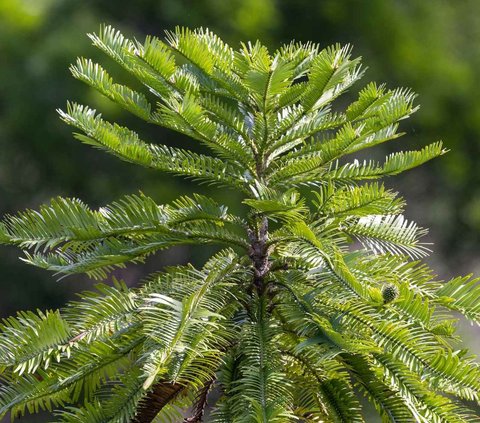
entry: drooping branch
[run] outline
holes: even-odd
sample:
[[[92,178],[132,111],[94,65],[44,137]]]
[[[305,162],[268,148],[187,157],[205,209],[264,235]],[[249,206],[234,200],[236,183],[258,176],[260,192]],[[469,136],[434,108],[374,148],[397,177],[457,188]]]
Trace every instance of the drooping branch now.
[[[205,409],[207,405],[207,401],[209,392],[213,384],[214,379],[212,379],[206,383],[200,391],[197,397],[197,400],[193,409],[193,415],[190,417],[184,419],[183,423],[202,423],[205,412]]]
[[[130,423],[151,423],[162,409],[165,406],[175,398],[180,393],[184,386],[180,384],[164,382],[165,383],[159,383],[154,386],[152,390],[143,400],[138,408],[136,416]]]

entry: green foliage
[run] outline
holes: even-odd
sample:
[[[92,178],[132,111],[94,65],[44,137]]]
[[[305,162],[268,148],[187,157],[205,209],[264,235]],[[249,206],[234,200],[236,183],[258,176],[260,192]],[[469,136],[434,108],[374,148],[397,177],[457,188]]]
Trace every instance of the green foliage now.
[[[0,415],[60,409],[56,414],[61,422],[129,422],[176,421],[178,410],[190,408],[194,414],[188,421],[201,421],[211,388],[220,393],[211,415],[214,422],[365,421],[357,393],[363,393],[385,422],[469,422],[480,421],[460,400],[480,401],[480,365],[464,350],[455,349],[453,310],[480,324],[478,279],[456,278],[446,284],[435,280],[430,270],[418,260],[430,252],[420,238],[427,232],[403,217],[404,200],[373,179],[399,174],[446,152],[439,141],[420,150],[390,154],[384,162],[349,160],[349,154],[399,137],[398,124],[416,110],[411,91],[369,84],[343,113],[334,101],[364,74],[359,59],[351,57],[351,47],[335,45],[324,49],[312,44],[288,44],[271,54],[260,42],[244,44],[236,52],[208,30],[175,29],[164,41],[148,36],[144,43],[129,40],[109,26],[89,38],[149,90],[143,94],[114,82],[101,66],[82,58],[71,68],[73,75],[142,119],[187,135],[209,147],[211,156],[143,141],[131,129],[107,122],[91,108],[70,102],[61,118],[82,132],[75,137],[132,163],[228,187],[244,195],[243,203],[250,209],[245,217],[237,216],[209,198],[196,194],[163,206],[143,194],[127,196],[95,211],[76,199],[58,198],[40,208],[5,217],[0,226],[0,243],[22,247],[26,262],[65,275],[83,273],[104,280],[114,268],[139,261],[158,250],[185,243],[226,245],[199,270],[190,265],[170,268],[150,276],[139,288],[129,289],[115,278],[113,286],[103,283],[57,312],[21,313],[4,321],[0,338]],[[306,195],[303,187],[313,187],[313,196]]]

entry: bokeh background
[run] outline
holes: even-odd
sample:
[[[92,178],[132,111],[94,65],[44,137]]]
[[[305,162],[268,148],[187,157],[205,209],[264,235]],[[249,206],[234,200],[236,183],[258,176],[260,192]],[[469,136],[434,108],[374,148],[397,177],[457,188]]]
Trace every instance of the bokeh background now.
[[[418,148],[442,138],[450,153],[420,168],[386,181],[387,186],[398,189],[408,200],[407,216],[430,228],[429,241],[434,243],[434,255],[429,260],[441,279],[472,272],[480,275],[479,247],[480,241],[480,4],[478,0],[219,0],[0,0],[0,215],[29,207],[36,207],[56,195],[79,197],[92,206],[99,206],[127,193],[142,191],[161,202],[169,202],[180,194],[195,191],[210,194],[234,208],[238,199],[230,193],[195,186],[189,182],[138,168],[80,144],[72,138],[70,129],[59,120],[55,109],[64,107],[67,99],[88,104],[102,111],[107,118],[117,120],[141,132],[144,139],[196,148],[191,141],[172,132],[145,125],[131,117],[107,100],[70,76],[68,66],[80,55],[100,60],[114,76],[125,82],[132,82],[109,59],[93,48],[85,33],[98,30],[100,23],[112,24],[129,36],[143,39],[146,34],[162,36],[165,29],[173,29],[176,25],[208,27],[236,48],[240,41],[260,39],[272,49],[292,39],[317,42],[326,46],[335,42],[354,44],[354,55],[361,55],[369,70],[354,92],[371,80],[387,83],[389,87],[409,86],[419,94],[420,111],[402,124],[407,135],[399,140],[375,149],[375,156],[403,148]],[[59,282],[49,273],[29,267],[18,260],[19,253],[16,249],[0,248],[0,317],[25,309],[60,307],[79,291],[91,287],[93,282],[83,277],[70,277]],[[151,258],[145,266],[132,266],[120,275],[130,284],[137,284],[145,272],[169,264],[190,261],[200,264],[210,252],[205,249],[179,248]],[[479,330],[460,322],[461,330],[473,351],[480,352]],[[24,422],[45,421],[26,416]]]

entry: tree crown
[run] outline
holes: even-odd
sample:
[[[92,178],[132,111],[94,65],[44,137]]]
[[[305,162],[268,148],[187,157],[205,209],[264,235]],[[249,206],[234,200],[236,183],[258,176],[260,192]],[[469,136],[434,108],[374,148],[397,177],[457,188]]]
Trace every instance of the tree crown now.
[[[469,275],[441,283],[421,260],[431,250],[420,240],[426,231],[403,217],[404,200],[378,180],[408,170],[445,153],[440,141],[418,150],[389,154],[384,161],[348,159],[351,154],[400,137],[399,123],[417,110],[412,91],[368,83],[348,107],[334,106],[335,100],[364,75],[359,58],[351,58],[351,47],[336,45],[323,49],[314,43],[290,43],[271,53],[259,41],[233,49],[208,30],[178,28],[163,39],[148,36],[143,43],[129,40],[108,25],[90,37],[94,44],[145,85],[145,94],[115,82],[102,66],[82,57],[71,68],[72,74],[142,120],[186,134],[206,146],[208,154],[146,141],[128,127],[107,121],[91,107],[71,102],[59,116],[77,130],[74,137],[129,162],[241,192],[249,213],[239,217],[207,196],[195,194],[162,206],[144,194],[129,195],[95,211],[76,198],[56,198],[46,205],[4,218],[0,225],[0,243],[22,247],[26,262],[63,275],[82,273],[103,281],[115,268],[142,261],[153,252],[181,244],[212,244],[224,247],[199,269],[189,265],[175,266],[151,275],[139,288],[128,289],[123,282],[102,283],[59,311],[23,312],[2,322],[0,340],[0,367],[3,384],[0,393],[0,415],[12,410],[12,415],[61,408],[57,415],[59,422],[126,422],[177,421],[188,407],[193,415],[184,422],[201,422],[208,398],[216,398],[209,419],[216,422],[361,422],[365,419],[358,393],[364,394],[385,422],[472,422],[480,419],[459,400],[480,400],[480,368],[466,350],[458,350],[452,311],[480,323],[480,283]]]

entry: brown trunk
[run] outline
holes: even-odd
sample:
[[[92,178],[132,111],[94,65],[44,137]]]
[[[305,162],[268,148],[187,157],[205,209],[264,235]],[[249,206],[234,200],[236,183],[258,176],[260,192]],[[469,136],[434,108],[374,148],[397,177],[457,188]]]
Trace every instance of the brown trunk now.
[[[183,385],[171,383],[159,383],[154,385],[153,389],[141,402],[137,410],[137,415],[130,423],[151,423],[164,406],[166,405],[176,397],[184,387]]]
[[[249,255],[253,263],[254,272],[253,283],[259,294],[262,294],[264,289],[264,280],[270,268],[269,257],[267,244],[268,238],[268,222],[266,217],[262,217],[260,222],[258,230],[250,230],[249,235],[251,244],[250,247]]]

